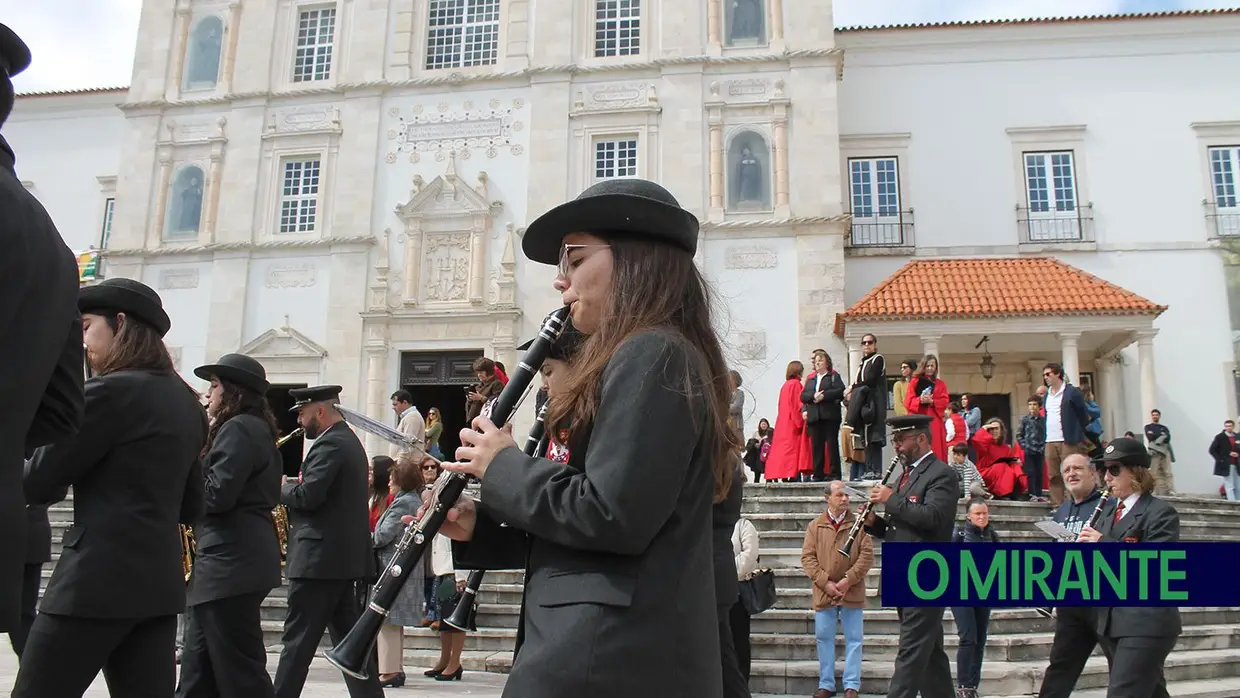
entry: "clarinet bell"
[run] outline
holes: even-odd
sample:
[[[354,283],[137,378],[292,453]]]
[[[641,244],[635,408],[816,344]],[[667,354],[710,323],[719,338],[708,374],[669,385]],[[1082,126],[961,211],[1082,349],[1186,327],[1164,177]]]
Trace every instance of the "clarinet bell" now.
[[[476,631],[476,619],[478,607],[476,592],[468,588],[463,593],[452,614],[440,622],[460,631]]]

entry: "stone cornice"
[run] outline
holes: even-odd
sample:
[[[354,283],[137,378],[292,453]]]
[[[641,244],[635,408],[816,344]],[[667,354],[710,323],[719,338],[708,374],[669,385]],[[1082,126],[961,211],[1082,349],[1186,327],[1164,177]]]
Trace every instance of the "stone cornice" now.
[[[372,235],[357,235],[359,236],[329,237],[317,239],[255,242],[231,242],[202,245],[167,247],[148,249],[139,248],[125,249],[100,250],[101,257],[109,259],[136,257],[161,257],[193,255],[235,251],[259,251],[293,249],[312,249],[354,245],[370,246],[377,243],[377,238]]]
[[[341,83],[331,87],[309,88],[276,92],[258,91],[225,95],[192,100],[155,100],[126,102],[118,106],[124,111],[133,111],[142,109],[223,104],[249,99],[289,99],[312,96],[343,95],[369,89],[383,91],[413,87],[458,86],[467,84],[499,82],[555,75],[574,76],[613,73],[628,73],[660,69],[673,66],[698,65],[704,67],[740,66],[775,63],[785,63],[795,60],[830,58],[842,64],[843,48],[792,50],[776,53],[729,56],[709,56],[705,55],[670,57],[641,62],[591,65],[564,64],[534,67],[517,71],[474,73],[449,72],[444,74],[398,81],[380,80],[352,83]]]
[[[700,226],[703,231],[718,230],[756,229],[786,228],[809,225],[823,225],[847,222],[851,217],[850,213],[833,216],[796,217],[773,219],[736,220],[718,221],[702,221]]]

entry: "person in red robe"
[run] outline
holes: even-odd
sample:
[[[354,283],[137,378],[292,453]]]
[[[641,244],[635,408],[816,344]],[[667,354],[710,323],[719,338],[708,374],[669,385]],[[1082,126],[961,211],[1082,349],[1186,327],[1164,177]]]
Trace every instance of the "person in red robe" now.
[[[773,436],[765,467],[765,476],[768,481],[790,480],[798,477],[802,457],[803,443],[807,443],[804,418],[801,413],[802,405],[800,398],[803,387],[802,382],[804,367],[800,361],[793,361],[788,364],[786,371],[786,381],[781,389],[778,404],[778,409]]]
[[[1006,430],[1002,420],[992,417],[984,426],[971,436],[970,441],[978,457],[976,465],[989,491],[998,499],[1018,499],[1028,492],[1028,481],[1022,467],[1023,453],[1018,445],[1007,443]]]
[[[932,445],[932,450],[939,459],[945,463],[948,459],[944,418],[945,411],[950,401],[948,389],[944,381],[937,377],[938,365],[937,357],[933,355],[926,355],[921,364],[910,378],[909,385],[905,398],[905,406],[909,413],[929,416],[932,420],[930,426]]]

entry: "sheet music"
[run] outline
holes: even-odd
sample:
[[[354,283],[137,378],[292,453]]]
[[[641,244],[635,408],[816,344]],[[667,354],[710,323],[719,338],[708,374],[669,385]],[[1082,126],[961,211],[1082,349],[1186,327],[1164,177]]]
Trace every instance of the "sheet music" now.
[[[1059,522],[1047,519],[1035,522],[1035,526],[1055,540],[1072,542],[1079,538],[1075,535]]]

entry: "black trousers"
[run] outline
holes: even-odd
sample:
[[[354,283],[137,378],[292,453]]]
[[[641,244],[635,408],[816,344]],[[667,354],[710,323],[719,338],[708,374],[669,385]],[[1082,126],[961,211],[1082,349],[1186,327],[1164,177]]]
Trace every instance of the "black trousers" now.
[[[81,698],[102,669],[111,696],[130,698],[168,698],[175,691],[176,671],[174,660],[176,627],[176,615],[137,619],[97,619],[39,613],[28,636],[11,698]]]
[[[734,648],[737,658],[737,662],[740,672],[748,683],[751,673],[751,659],[750,628],[751,618],[743,603],[739,600],[730,608],[729,621]]]
[[[1123,637],[1119,638],[1104,638],[1104,642],[1109,644],[1110,671],[1107,698],[1167,698],[1168,694],[1163,668],[1166,658],[1175,646],[1177,637]]]
[[[813,475],[817,478],[841,479],[839,436],[841,421],[820,421],[807,423],[811,443]]]
[[[953,607],[952,612],[956,624],[959,641],[956,659],[956,670],[957,684],[962,687],[975,688],[979,687],[991,608],[982,607]]]
[[[906,607],[897,609],[900,622],[900,640],[894,670],[887,694],[888,698],[917,698],[919,691],[922,698],[955,698],[956,692],[953,683],[950,663],[944,648],[943,616],[945,609],[941,607]]]
[[[750,698],[750,693],[747,680],[740,670],[736,649],[734,645],[730,621],[731,607],[727,606],[719,606],[717,610],[723,683],[723,691],[722,698]]]
[[[176,694],[177,698],[226,698],[232,696],[270,698],[274,696],[273,684],[266,668],[266,652],[262,636],[260,609],[267,593],[252,593],[225,598],[192,606],[187,609],[185,623],[185,639],[180,668],[180,680]]]
[[[280,698],[299,698],[324,631],[328,632],[333,643],[340,642],[359,618],[366,593],[366,586],[359,581],[345,580],[290,579],[288,590],[288,607],[283,636],[283,645],[274,682],[274,694]],[[367,672],[370,678],[361,680],[345,675],[345,682],[352,698],[381,698],[384,694],[378,682],[377,652],[372,651],[368,661]]]
[[[37,606],[43,563],[29,563],[25,564],[21,596],[20,626],[8,634],[14,652],[20,660],[29,634],[37,615]]]
[[[1112,657],[1110,644],[1099,637],[1096,630],[1097,615],[1095,609],[1090,607],[1063,607],[1056,609],[1055,632],[1047,668],[1038,694],[1039,698],[1069,698],[1087,661],[1096,647],[1101,645],[1110,665]]]

